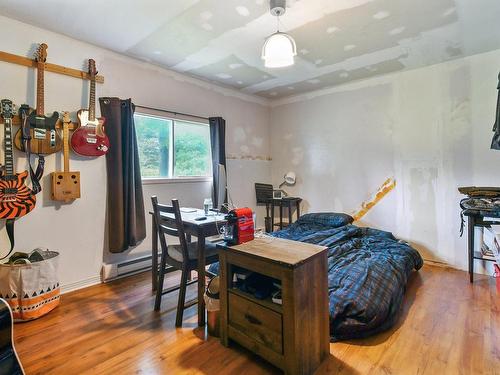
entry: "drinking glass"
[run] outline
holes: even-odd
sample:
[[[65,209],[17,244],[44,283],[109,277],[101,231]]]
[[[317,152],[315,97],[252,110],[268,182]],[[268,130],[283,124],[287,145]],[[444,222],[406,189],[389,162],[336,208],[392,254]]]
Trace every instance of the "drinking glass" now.
[[[209,211],[209,210],[213,208],[213,203],[211,198],[205,198],[204,201],[204,209],[205,215],[208,215]]]

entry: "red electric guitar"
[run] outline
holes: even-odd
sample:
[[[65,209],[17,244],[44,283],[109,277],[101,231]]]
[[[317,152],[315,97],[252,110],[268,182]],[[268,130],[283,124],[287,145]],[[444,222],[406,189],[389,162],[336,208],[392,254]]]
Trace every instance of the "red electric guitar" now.
[[[103,117],[99,118],[95,118],[95,77],[97,73],[94,60],[89,58],[90,91],[89,100],[89,109],[80,109],[77,114],[80,127],[71,135],[71,146],[76,153],[83,156],[102,156],[108,152],[110,145],[109,140],[104,130],[105,119]]]

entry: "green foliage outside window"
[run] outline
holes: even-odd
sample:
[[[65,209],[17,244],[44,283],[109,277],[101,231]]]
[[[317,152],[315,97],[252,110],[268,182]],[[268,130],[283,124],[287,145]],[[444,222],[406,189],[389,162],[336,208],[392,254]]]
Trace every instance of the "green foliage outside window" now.
[[[205,176],[211,176],[210,138],[208,125],[182,121],[140,114],[134,115],[142,178]]]
[[[176,121],[175,124],[174,143],[175,157],[175,164],[174,166],[175,176],[206,176],[210,174],[210,162],[211,164],[210,147],[209,130],[207,125]]]

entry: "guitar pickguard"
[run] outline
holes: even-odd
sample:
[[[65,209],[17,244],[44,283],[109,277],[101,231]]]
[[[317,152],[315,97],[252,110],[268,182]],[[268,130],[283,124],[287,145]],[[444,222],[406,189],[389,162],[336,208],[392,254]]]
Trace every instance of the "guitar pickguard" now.
[[[62,148],[62,139],[59,133],[56,129],[56,125],[59,120],[59,113],[55,112],[50,116],[39,116],[33,111],[28,117],[27,121],[29,121],[30,127],[30,134],[31,138],[30,147],[32,153],[48,155],[57,152],[59,152]],[[14,139],[14,143],[17,149],[21,151],[25,151],[22,136],[22,128],[17,131]]]

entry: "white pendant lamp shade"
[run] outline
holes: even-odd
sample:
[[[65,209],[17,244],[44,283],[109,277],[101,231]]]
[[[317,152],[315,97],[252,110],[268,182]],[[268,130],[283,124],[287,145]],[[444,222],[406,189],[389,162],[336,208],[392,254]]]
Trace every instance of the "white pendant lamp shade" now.
[[[262,58],[265,63],[265,67],[270,68],[278,68],[294,65],[294,57],[297,55],[295,42],[293,38],[287,34],[278,31],[267,38],[262,49]]]

